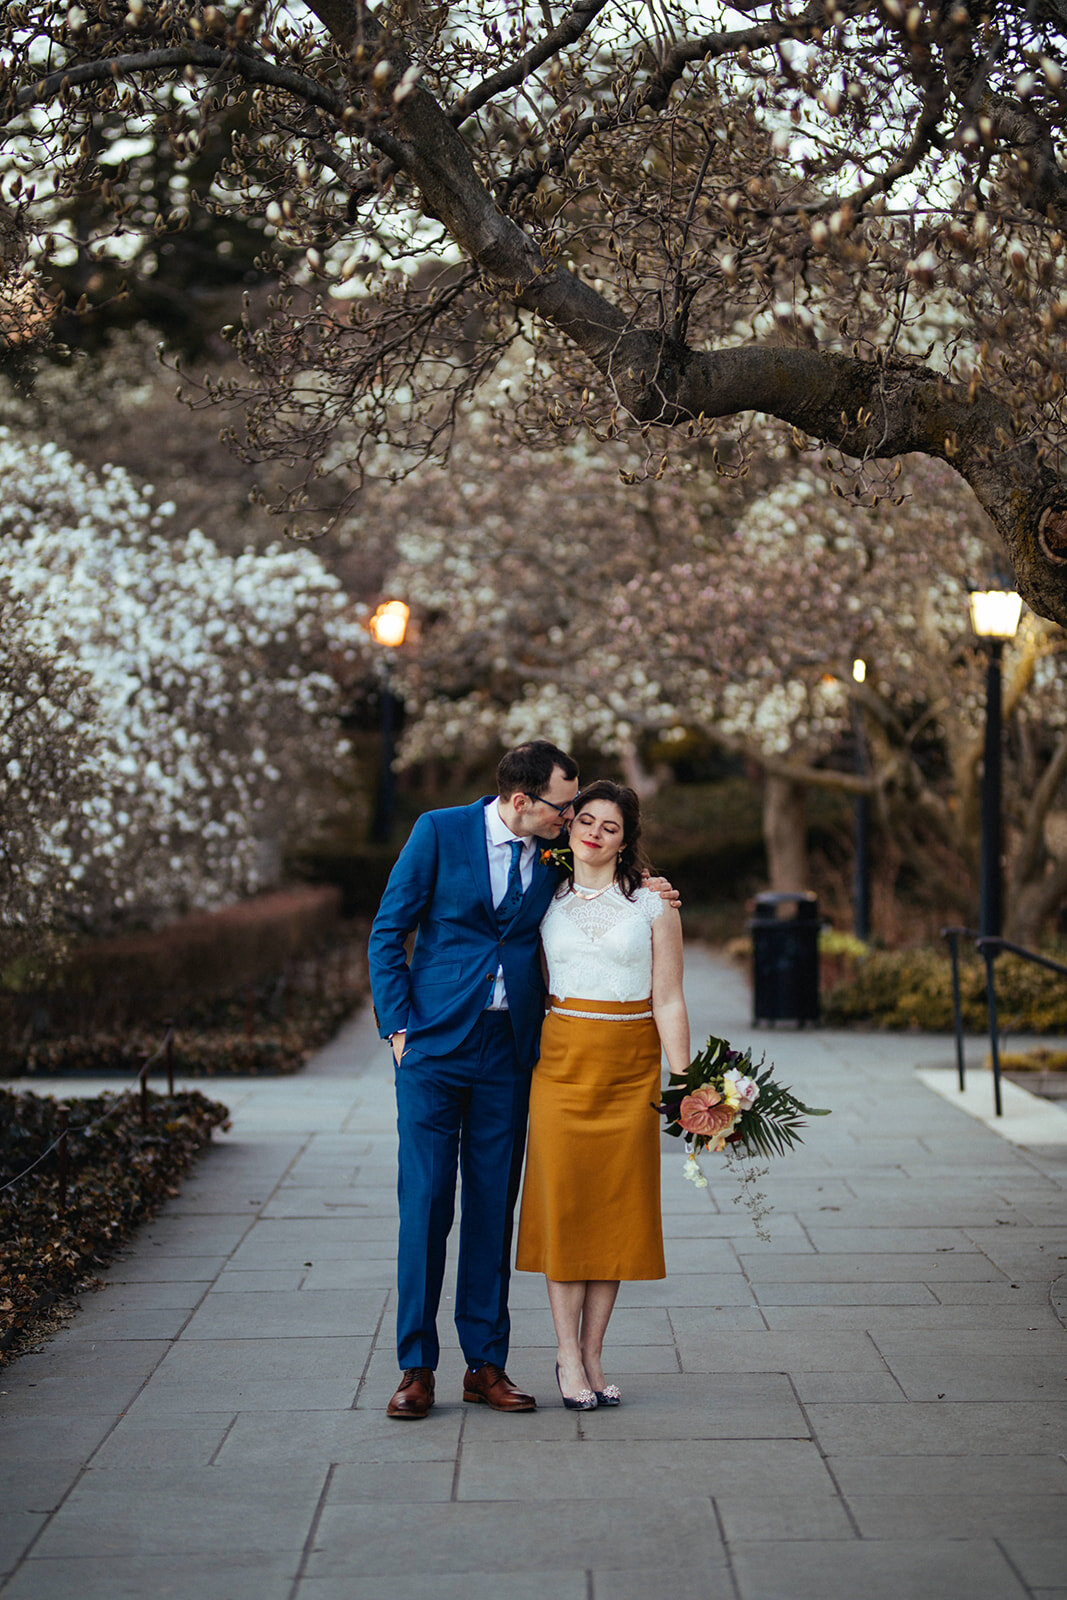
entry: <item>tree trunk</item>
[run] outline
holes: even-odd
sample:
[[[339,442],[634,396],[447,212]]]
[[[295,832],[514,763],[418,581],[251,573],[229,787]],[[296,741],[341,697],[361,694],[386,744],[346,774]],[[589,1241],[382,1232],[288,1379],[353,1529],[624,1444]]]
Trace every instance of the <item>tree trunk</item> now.
[[[1009,898],[1004,936],[1012,942],[1031,948],[1037,947],[1044,927],[1049,918],[1060,909],[1067,894],[1067,860],[1062,859],[1039,881],[1033,881],[1020,887],[1015,897]]]
[[[639,752],[635,746],[628,746],[620,752],[619,761],[625,783],[634,790],[642,801],[652,799],[663,785],[662,769],[658,771],[649,770],[643,763]]]
[[[764,778],[763,805],[763,830],[770,886],[773,892],[790,892],[803,891],[809,888],[805,807],[806,791],[804,786],[792,780],[767,773]]]

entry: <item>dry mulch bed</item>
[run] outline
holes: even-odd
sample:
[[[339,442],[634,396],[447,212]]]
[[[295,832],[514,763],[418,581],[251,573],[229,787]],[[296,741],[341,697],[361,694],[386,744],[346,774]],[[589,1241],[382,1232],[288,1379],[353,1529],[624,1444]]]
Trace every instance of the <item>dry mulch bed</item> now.
[[[0,1090],[0,1365],[54,1325],[64,1298],[84,1287],[113,1256],[132,1231],[178,1192],[179,1180],[209,1144],[213,1129],[229,1127],[228,1108],[196,1091],[147,1096],[143,1118],[140,1096],[126,1092],[58,1102],[53,1097]],[[59,1136],[64,1105],[68,1121],[66,1172],[58,1148],[44,1154]]]

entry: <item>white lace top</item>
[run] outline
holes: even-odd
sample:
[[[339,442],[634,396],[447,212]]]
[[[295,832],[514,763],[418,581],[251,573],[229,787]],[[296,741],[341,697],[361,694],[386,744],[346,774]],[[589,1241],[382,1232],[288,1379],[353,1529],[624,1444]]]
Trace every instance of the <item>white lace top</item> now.
[[[541,935],[548,966],[550,993],[561,999],[578,998],[624,1002],[647,999],[651,993],[652,965],[652,925],[664,909],[664,902],[658,892],[638,887],[631,901],[614,885],[596,898],[588,899],[575,890],[554,898],[541,922]]]

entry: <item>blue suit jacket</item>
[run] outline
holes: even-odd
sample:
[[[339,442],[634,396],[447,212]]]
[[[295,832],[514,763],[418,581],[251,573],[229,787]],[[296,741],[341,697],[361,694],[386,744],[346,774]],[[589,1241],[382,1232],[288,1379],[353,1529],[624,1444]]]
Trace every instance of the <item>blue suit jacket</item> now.
[[[544,1011],[544,992],[539,957],[539,924],[558,882],[558,870],[535,855],[532,879],[519,911],[501,936],[492,900],[484,816],[489,797],[471,805],[428,812],[419,817],[392,871],[370,934],[369,959],[372,993],[381,1036],[407,1029],[407,1046],[432,1057],[448,1054],[469,1034],[491,997],[498,965],[502,968],[520,1064],[533,1065]],[[409,966],[406,956],[405,940],[414,929],[417,937]]]

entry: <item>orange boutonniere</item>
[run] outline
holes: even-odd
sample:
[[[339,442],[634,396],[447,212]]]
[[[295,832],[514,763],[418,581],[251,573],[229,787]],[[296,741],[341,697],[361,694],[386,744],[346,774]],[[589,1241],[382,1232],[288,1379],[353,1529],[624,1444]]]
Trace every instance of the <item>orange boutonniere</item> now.
[[[569,875],[573,875],[573,855],[569,846],[550,846],[542,849],[540,853],[540,861],[542,865],[552,865],[560,871]]]

